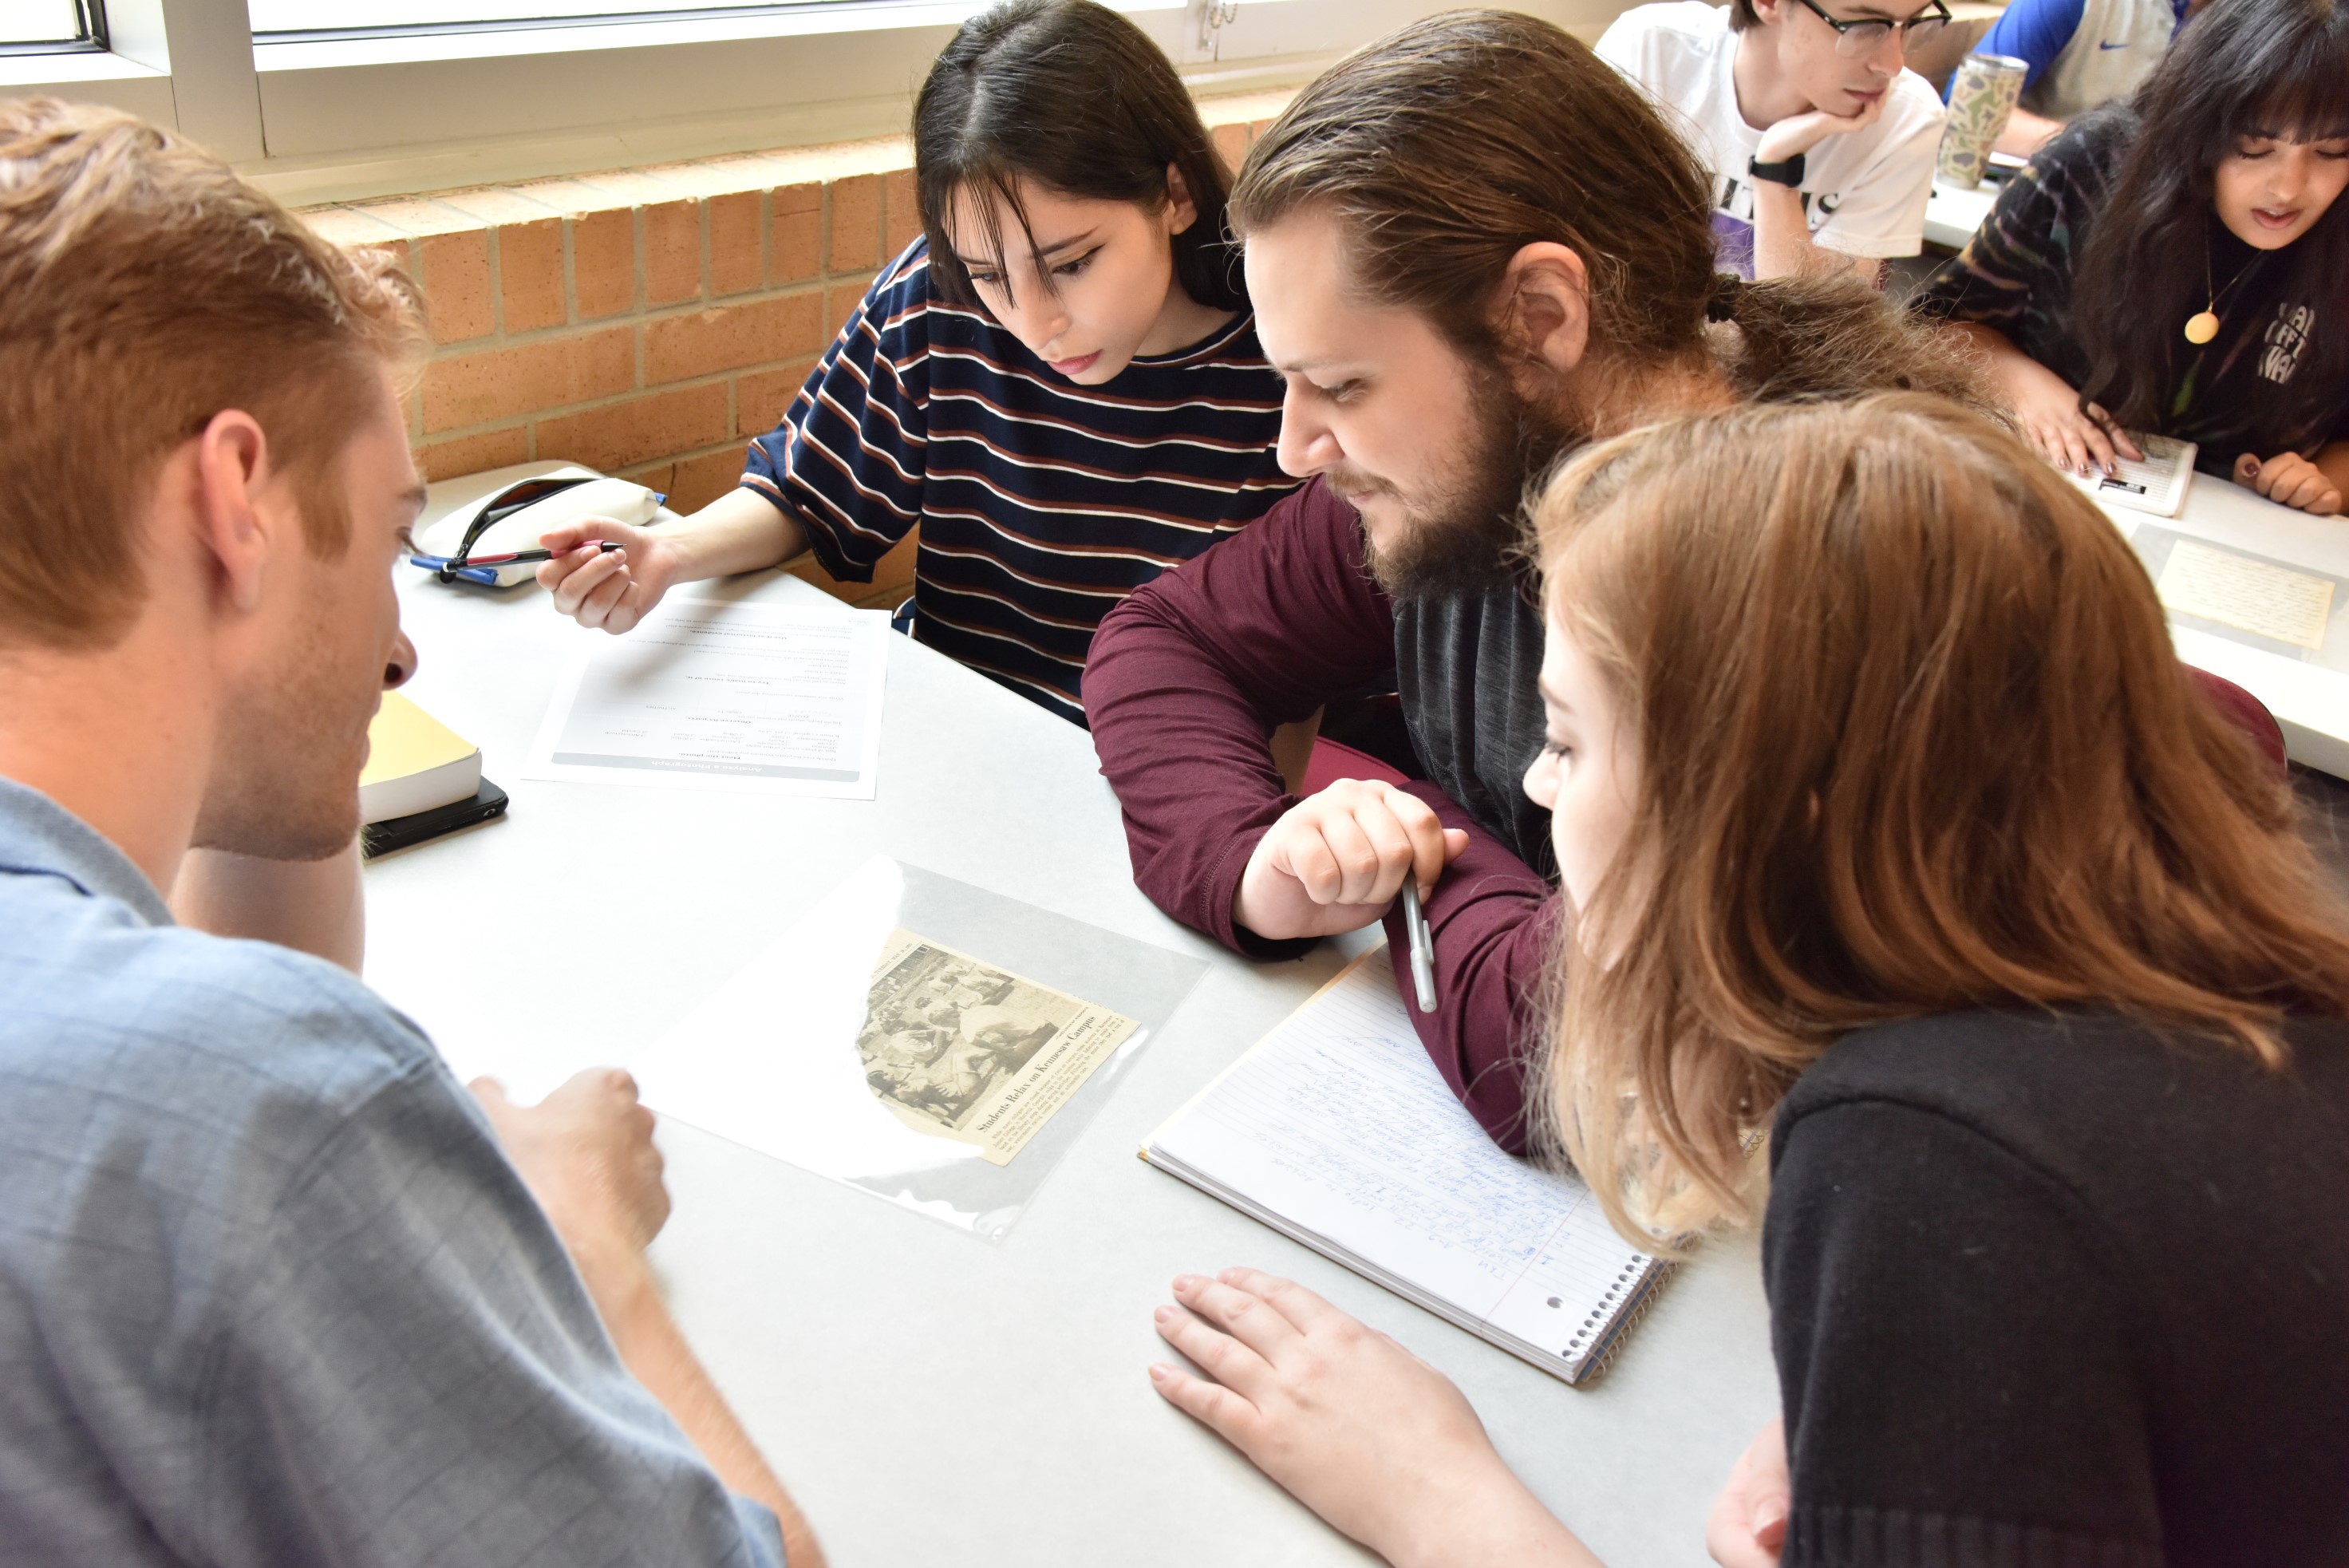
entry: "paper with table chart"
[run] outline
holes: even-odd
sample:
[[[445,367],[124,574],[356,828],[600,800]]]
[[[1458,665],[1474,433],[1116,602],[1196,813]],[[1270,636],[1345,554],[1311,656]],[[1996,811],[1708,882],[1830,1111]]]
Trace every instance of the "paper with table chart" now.
[[[2333,607],[2334,581],[2181,537],[2173,544],[2158,582],[2158,593],[2167,608],[2310,649],[2322,648]]]
[[[617,637],[579,637],[577,653],[549,707],[523,772],[535,779],[872,800],[875,793],[886,660],[887,615],[879,611],[685,599],[661,603],[633,630]]]
[[[1671,1268],[1619,1239],[1580,1181],[1528,1167],[1497,1148],[1443,1082],[1415,1035],[1383,948],[1363,955],[1154,1133],[1142,1158],[1425,1308],[1573,1385],[1602,1369]]]

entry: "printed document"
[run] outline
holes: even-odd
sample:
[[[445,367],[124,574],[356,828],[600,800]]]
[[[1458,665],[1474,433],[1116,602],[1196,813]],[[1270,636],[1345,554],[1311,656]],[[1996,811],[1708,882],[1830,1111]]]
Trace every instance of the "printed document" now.
[[[550,705],[524,773],[537,779],[872,800],[875,793],[888,632],[885,611],[687,599],[663,602],[635,629],[617,637],[580,638],[578,654]]]
[[[2085,477],[2069,473],[2072,483],[2101,503],[2173,519],[2179,514],[2194,474],[2194,466],[2199,449],[2196,443],[2148,433],[2130,432],[2129,437],[2145,455],[2141,461],[2116,455],[2116,472],[2108,477],[2099,472]]]
[[[902,1121],[918,1131],[970,1144],[992,1165],[1007,1165],[1137,1027],[1136,1022],[1021,977],[900,928],[891,932],[869,979],[865,1019],[854,1045],[869,1090]]]

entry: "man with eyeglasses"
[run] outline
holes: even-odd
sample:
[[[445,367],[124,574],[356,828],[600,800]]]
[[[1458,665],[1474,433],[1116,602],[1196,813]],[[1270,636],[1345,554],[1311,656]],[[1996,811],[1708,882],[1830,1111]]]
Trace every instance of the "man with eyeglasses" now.
[[[1737,0],[1719,8],[1698,0],[1668,0],[1623,13],[1600,38],[1596,51],[1678,116],[1693,151],[1713,176],[1723,265],[1752,279],[1851,268],[1872,279],[1884,259],[1919,254],[1944,110],[1931,87],[1904,67],[1905,51],[1936,37],[1951,18],[1942,0]]]

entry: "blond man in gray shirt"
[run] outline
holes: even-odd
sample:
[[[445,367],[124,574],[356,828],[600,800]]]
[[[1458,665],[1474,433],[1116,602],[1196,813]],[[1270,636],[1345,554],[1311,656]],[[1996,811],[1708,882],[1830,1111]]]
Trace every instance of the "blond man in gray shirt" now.
[[[389,576],[423,495],[408,452],[398,391],[422,345],[413,296],[384,265],[330,248],[207,154],[126,116],[40,102],[0,104],[0,1538],[11,1563],[819,1563],[802,1519],[687,1348],[652,1286],[643,1252],[668,1210],[650,1122],[624,1074],[587,1073],[530,1109],[458,1085],[428,1040],[343,969],[295,947],[357,961],[356,784],[378,695],[413,669]],[[167,897],[190,917],[288,941],[223,939],[173,922]]]

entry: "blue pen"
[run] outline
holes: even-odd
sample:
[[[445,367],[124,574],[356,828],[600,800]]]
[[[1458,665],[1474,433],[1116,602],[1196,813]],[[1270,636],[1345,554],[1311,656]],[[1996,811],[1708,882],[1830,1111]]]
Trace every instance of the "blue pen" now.
[[[495,570],[467,566],[450,569],[447,557],[416,555],[410,557],[411,565],[453,577],[488,586],[496,586],[497,576]]]

